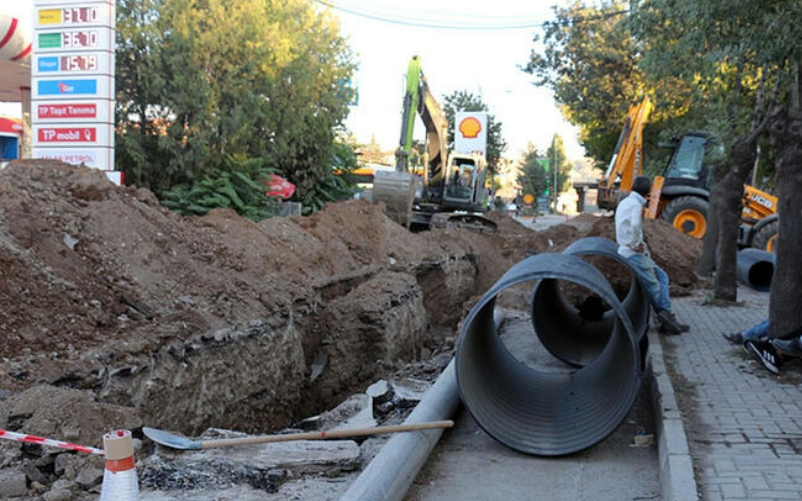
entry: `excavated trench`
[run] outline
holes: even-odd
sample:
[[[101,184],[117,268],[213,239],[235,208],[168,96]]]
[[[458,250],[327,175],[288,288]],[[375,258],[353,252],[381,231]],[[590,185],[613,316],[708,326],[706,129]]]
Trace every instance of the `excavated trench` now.
[[[333,407],[352,394],[363,391],[369,385],[410,361],[423,360],[439,351],[451,349],[457,322],[462,318],[463,304],[476,294],[477,265],[469,254],[421,263],[408,270],[390,270],[373,267],[315,284],[316,295],[305,303],[294,304],[292,310],[265,318],[253,319],[244,327],[217,330],[161,346],[136,365],[116,369],[105,375],[103,387],[98,394],[101,401],[137,409],[142,420],[150,426],[197,434],[212,426],[254,433],[263,433],[282,428]]]

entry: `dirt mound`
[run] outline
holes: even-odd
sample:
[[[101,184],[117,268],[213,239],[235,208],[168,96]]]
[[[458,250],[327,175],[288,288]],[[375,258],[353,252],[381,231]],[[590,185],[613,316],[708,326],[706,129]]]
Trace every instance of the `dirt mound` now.
[[[101,172],[51,161],[19,161],[0,172],[0,330],[5,336],[0,348],[0,394],[41,402],[41,384],[92,395],[86,405],[126,407],[149,425],[197,432],[214,425],[262,433],[331,406],[338,396],[400,366],[453,348],[456,325],[475,300],[515,263],[533,253],[558,252],[585,234],[614,238],[613,219],[586,215],[537,233],[499,211],[487,214],[499,224],[499,233],[490,235],[451,229],[412,234],[387,218],[380,207],[361,200],[337,203],[310,217],[273,218],[257,224],[222,209],[201,218],[184,218],[163,208],[148,190],[113,186]],[[648,221],[646,231],[657,261],[671,274],[673,294],[685,293],[696,285],[693,267],[700,243],[662,223]],[[79,437],[101,437],[106,425],[55,413],[53,418],[19,419],[12,424],[30,433],[53,433],[42,422],[82,422]],[[46,398],[50,404],[64,408],[57,398]]]

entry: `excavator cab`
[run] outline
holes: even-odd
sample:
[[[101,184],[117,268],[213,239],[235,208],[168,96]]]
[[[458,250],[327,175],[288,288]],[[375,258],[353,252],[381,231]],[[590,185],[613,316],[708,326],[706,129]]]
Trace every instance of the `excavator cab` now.
[[[470,210],[475,211],[482,210],[483,194],[486,168],[484,159],[478,155],[455,154],[450,155],[446,173],[443,197],[443,204],[457,210]]]

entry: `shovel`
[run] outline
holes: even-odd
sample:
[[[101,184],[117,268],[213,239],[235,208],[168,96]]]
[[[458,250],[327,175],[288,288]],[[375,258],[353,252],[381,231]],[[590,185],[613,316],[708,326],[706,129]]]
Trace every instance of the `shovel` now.
[[[367,428],[348,429],[327,431],[258,436],[226,439],[198,440],[193,440],[179,436],[169,432],[148,427],[142,427],[144,434],[154,442],[170,448],[184,450],[202,450],[216,448],[290,441],[305,440],[334,439],[422,430],[451,428],[454,424],[453,420],[445,420],[431,422],[395,425]]]

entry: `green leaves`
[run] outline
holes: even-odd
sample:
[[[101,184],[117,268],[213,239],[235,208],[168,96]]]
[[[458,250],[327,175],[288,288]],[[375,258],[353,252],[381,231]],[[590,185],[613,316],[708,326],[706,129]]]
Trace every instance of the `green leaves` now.
[[[637,66],[641,50],[626,24],[626,4],[616,1],[597,7],[587,7],[578,2],[566,8],[555,8],[555,20],[544,24],[544,34],[534,40],[542,49],[533,51],[523,70],[535,76],[535,84],[550,87],[566,118],[580,128],[580,141],[588,154],[600,163],[607,163],[612,156],[622,123],[630,104],[638,100],[644,91],[645,78]]]
[[[183,215],[192,216],[204,215],[214,208],[232,209],[239,214],[252,220],[256,221],[272,216],[272,198],[265,196],[266,187],[262,182],[266,177],[267,172],[261,169],[261,161],[253,159],[242,161],[229,156],[225,163],[226,170],[216,170],[197,182],[179,184],[163,193],[162,205]]]
[[[303,0],[120,0],[118,4],[117,111],[117,165],[125,171],[127,182],[152,189],[160,198],[171,192],[170,203],[189,208],[188,201],[178,197],[178,185],[194,187],[209,179],[217,183],[213,186],[202,185],[216,204],[230,203],[231,208],[245,212],[255,205],[242,197],[247,182],[226,164],[228,157],[259,159],[264,166],[295,183],[297,199],[319,192],[315,185],[331,185],[331,163],[337,131],[346,117],[353,90],[347,85],[356,66],[334,17]]]

